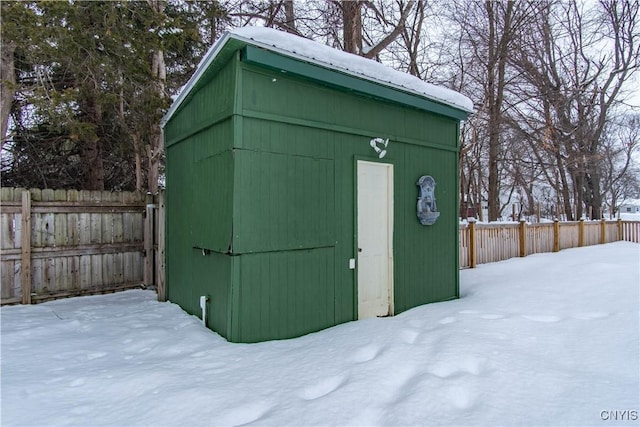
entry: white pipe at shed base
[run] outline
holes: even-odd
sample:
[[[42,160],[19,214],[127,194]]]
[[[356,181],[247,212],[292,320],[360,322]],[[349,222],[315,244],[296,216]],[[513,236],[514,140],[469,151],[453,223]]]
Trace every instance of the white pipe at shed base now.
[[[200,307],[202,311],[202,322],[205,327],[206,327],[206,306],[208,299],[208,297],[206,296],[200,296]]]

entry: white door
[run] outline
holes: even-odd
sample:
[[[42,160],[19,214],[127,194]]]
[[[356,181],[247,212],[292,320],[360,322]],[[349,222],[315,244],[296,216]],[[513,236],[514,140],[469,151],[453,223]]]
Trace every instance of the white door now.
[[[357,247],[358,315],[359,319],[393,314],[393,165],[363,161],[357,161]]]

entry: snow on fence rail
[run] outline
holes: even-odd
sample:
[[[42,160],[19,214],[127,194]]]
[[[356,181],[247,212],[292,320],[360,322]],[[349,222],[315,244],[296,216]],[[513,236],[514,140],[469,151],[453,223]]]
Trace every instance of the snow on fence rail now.
[[[474,222],[460,225],[460,268],[474,267],[478,264],[500,261],[515,257],[546,252],[556,252],[563,249],[607,243],[622,240],[640,243],[640,221],[586,221],[581,221],[528,224],[523,221],[518,224],[478,224]]]
[[[152,239],[146,238],[154,230],[145,217],[152,197],[140,193],[122,192],[2,188],[0,202],[1,258],[1,304],[20,303],[26,304],[69,296],[109,292],[139,286],[143,283],[149,283],[148,276],[153,270],[148,255]]]

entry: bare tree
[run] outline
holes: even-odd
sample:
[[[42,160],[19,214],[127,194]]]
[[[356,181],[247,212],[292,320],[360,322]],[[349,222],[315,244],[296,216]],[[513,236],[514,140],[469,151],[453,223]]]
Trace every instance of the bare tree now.
[[[378,1],[348,0],[334,0],[295,2],[290,0],[264,1],[239,0],[228,5],[230,16],[237,20],[236,26],[250,25],[259,22],[268,27],[276,28],[309,38],[319,40],[345,51],[370,58],[375,58],[400,36],[406,28],[407,19],[416,8],[418,2],[398,0],[394,3],[382,0]]]
[[[148,141],[145,148],[148,162],[148,189],[153,195],[158,192],[159,167],[163,149],[163,139],[159,127],[155,125],[151,127],[148,137]],[[164,51],[159,43],[152,51],[151,60],[151,88],[160,101],[166,97],[165,89],[166,79],[166,66],[164,58]],[[157,30],[161,29],[165,20],[165,15],[164,10],[166,6],[166,0],[146,0],[155,16],[155,21],[159,23]],[[158,123],[163,111],[160,107],[155,111],[157,120],[153,120],[154,124]]]
[[[503,208],[507,203],[500,200],[502,195],[508,199],[514,190],[513,186],[514,180],[505,180],[507,152],[506,124],[511,104],[506,98],[514,81],[513,72],[509,59],[511,51],[516,48],[519,33],[535,18],[531,4],[527,2],[503,1],[467,2],[453,2],[445,12],[447,18],[444,42],[450,45],[448,54],[449,62],[448,67],[454,67],[453,71],[444,74],[450,76],[455,89],[461,90],[471,96],[478,108],[473,126],[483,127],[473,133],[477,138],[469,141],[482,146],[482,150],[468,150],[467,153],[481,153],[480,162],[465,162],[483,168],[484,190],[482,198],[486,198],[488,206],[488,220],[493,221],[500,217]],[[452,44],[450,40],[457,40],[458,44]]]
[[[498,163],[501,149],[501,128],[503,121],[503,104],[506,81],[507,54],[512,40],[512,25],[515,3],[510,1],[505,4],[499,2],[488,1],[484,3],[488,23],[486,69],[487,80],[485,90],[485,101],[488,106],[488,142],[489,148],[488,189],[488,213],[490,221],[496,221],[500,215],[500,192]]]
[[[527,133],[536,137],[548,158],[552,159],[556,170],[556,186],[559,192],[565,215],[570,219],[583,216],[584,208],[590,210],[594,218],[601,218],[603,205],[602,166],[603,132],[619,105],[623,88],[639,65],[640,34],[637,27],[638,1],[601,1],[594,10],[583,10],[576,1],[539,5],[539,25],[530,28],[520,41],[518,50],[513,57],[513,63],[534,89],[534,96],[524,102],[520,109],[523,123],[529,123]]]
[[[294,34],[301,35],[296,26],[297,22],[296,6],[294,0],[276,0],[262,1],[241,0],[234,2],[229,2],[225,3],[227,8],[228,14],[231,18],[235,19],[234,26],[245,26],[260,22],[266,27],[275,28]]]
[[[605,203],[609,208],[611,214],[617,211],[619,203],[626,198],[639,196],[640,182],[640,175],[634,162],[634,154],[640,146],[640,117],[637,113],[623,116],[622,121],[608,126],[604,135],[601,168],[601,185],[607,199]]]
[[[283,23],[283,26],[286,31],[294,34],[298,34],[297,33],[295,22],[295,12],[293,0],[284,0],[284,13],[285,19]]]
[[[470,216],[478,218],[480,221],[484,221],[483,204],[486,199],[484,195],[486,194],[485,173],[483,154],[486,150],[483,144],[485,140],[483,133],[486,128],[482,114],[478,114],[469,118],[462,126],[460,140],[459,167],[460,203],[460,217],[465,218]]]
[[[13,35],[12,32],[4,31],[2,39],[2,47],[0,50],[0,140],[3,146],[7,137],[8,125],[8,121],[15,92],[16,80],[15,76],[14,55],[16,47],[16,42],[12,39]],[[5,22],[7,9],[12,6],[6,2],[1,3],[2,10],[0,13],[0,28],[7,24],[12,25]]]
[[[406,49],[407,64],[406,69],[408,73],[418,77],[422,77],[419,62],[420,46],[423,33],[423,25],[425,21],[425,2],[419,1],[416,6],[416,10],[411,19],[411,25],[405,25],[401,33],[403,44]]]

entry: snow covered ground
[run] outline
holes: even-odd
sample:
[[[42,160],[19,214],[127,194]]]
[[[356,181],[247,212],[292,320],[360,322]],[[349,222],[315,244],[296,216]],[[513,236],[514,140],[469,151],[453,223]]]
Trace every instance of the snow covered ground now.
[[[640,214],[634,213],[621,213],[620,215],[622,220],[631,221],[640,221]]]
[[[61,300],[33,306],[14,306],[1,308],[2,425],[162,426],[167,425],[534,425],[638,425],[640,378],[639,290],[640,284],[640,245],[622,242],[504,261],[462,271],[462,299],[423,306],[393,317],[352,322],[295,339],[254,344],[229,344],[172,303],[156,303],[154,292],[138,290],[108,295]]]

